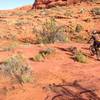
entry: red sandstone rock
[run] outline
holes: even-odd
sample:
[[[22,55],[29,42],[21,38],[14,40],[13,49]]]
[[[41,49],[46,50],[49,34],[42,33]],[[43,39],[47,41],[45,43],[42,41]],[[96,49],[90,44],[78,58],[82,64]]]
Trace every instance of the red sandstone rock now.
[[[35,3],[34,3],[32,8],[34,9],[34,8],[38,9],[39,8],[48,8],[56,6],[65,6],[71,4],[75,4],[84,0],[36,0]]]

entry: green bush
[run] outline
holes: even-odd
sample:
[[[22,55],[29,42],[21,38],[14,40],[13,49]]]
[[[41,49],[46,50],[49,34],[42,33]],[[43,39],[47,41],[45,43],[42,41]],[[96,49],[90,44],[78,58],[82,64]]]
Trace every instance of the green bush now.
[[[42,31],[36,36],[38,36],[37,39],[37,43],[51,43],[60,42],[64,42],[68,41],[68,39],[66,35],[64,34],[65,30],[64,27],[58,27],[56,24],[56,22],[54,18],[51,18],[50,21],[46,21],[42,26]]]
[[[86,63],[87,62],[87,58],[82,52],[78,52],[75,56],[74,59],[79,62],[82,63]]]

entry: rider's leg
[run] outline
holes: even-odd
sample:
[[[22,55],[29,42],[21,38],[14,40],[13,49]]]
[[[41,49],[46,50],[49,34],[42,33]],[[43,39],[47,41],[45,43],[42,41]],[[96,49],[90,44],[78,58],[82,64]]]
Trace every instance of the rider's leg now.
[[[100,42],[97,42],[97,55],[96,53],[97,57],[97,60],[100,60]]]
[[[94,56],[95,54],[95,49],[93,45],[90,46],[91,56]]]
[[[91,54],[93,57],[96,53],[96,43],[94,42],[92,46],[91,44]]]

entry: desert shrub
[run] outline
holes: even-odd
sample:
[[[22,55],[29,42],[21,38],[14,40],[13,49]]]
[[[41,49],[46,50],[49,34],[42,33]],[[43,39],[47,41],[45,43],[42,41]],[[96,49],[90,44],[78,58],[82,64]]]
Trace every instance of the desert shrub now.
[[[46,50],[40,51],[40,54],[44,57],[53,53],[54,51],[54,49],[48,48]]]
[[[30,58],[32,61],[43,61],[44,58],[40,53],[35,56],[36,57]]]
[[[46,21],[42,26],[42,31],[38,34],[37,43],[49,43],[62,42],[66,42],[68,39],[66,35],[64,34],[65,30],[64,27],[60,26],[62,27],[58,27],[56,24],[56,22],[54,18],[51,18],[50,21],[46,20]]]
[[[30,67],[28,65],[23,57],[19,54],[15,55],[14,55],[9,58],[1,65],[0,64],[0,68],[4,74],[13,78],[17,79],[18,82],[22,83],[31,82],[32,80],[32,71]]]
[[[47,50],[43,50],[38,53],[35,57],[31,58],[31,60],[36,61],[42,61],[49,55],[55,52],[55,50],[50,48],[45,49]]]
[[[87,59],[86,55],[83,53],[79,51],[74,57],[75,60],[81,63],[86,63]]]
[[[82,63],[86,63],[87,61],[87,56],[81,51],[77,49],[79,48],[71,46],[68,48],[67,47],[67,51],[71,53],[72,54],[72,58],[76,61]]]
[[[100,8],[96,7],[91,10],[91,11],[93,15],[100,15]]]
[[[77,24],[75,29],[76,33],[77,31],[78,33],[82,31],[83,29],[82,25],[78,24]]]

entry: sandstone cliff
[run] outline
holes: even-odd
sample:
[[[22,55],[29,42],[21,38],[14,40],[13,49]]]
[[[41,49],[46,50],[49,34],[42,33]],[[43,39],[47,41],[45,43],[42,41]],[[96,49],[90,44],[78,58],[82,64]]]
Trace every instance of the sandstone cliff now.
[[[56,6],[64,6],[72,4],[75,4],[80,2],[84,0],[35,0],[35,3],[34,3],[32,8],[34,9],[34,8],[38,9],[39,8],[50,8]]]

